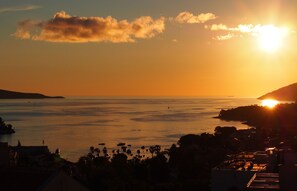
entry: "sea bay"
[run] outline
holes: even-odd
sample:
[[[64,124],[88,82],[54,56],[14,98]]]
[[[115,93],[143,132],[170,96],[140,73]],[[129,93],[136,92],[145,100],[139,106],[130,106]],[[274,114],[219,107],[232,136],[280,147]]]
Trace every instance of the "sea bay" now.
[[[0,100],[0,115],[7,123],[11,123],[17,132],[12,135],[0,135],[0,142],[7,142],[11,145],[16,145],[19,139],[22,145],[42,145],[43,141],[53,151],[58,147],[61,151],[61,156],[71,161],[76,161],[81,156],[87,153],[90,146],[98,146],[98,143],[105,143],[108,149],[115,149],[118,142],[124,142],[132,145],[132,150],[138,149],[142,146],[149,146],[158,144],[165,148],[177,142],[180,137],[185,134],[213,133],[215,126],[234,126],[241,129],[249,127],[239,122],[223,121],[212,117],[218,116],[221,109],[226,109],[243,105],[259,104],[261,102],[254,98],[215,97],[120,97],[67,97],[66,99],[6,100]]]

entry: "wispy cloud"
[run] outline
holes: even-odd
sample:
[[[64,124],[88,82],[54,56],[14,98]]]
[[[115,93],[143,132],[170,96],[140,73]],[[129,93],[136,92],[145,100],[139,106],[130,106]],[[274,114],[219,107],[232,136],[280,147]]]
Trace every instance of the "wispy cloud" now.
[[[207,29],[209,29],[213,31],[229,31],[245,33],[258,33],[263,30],[263,28],[267,27],[267,25],[263,25],[257,24],[258,25],[248,24],[240,24],[234,27],[228,27],[227,25],[221,24],[212,24],[214,25],[206,26],[204,27]]]
[[[53,18],[47,21],[39,22],[35,22],[31,20],[27,20],[20,22],[17,30],[14,34],[15,37],[23,39],[28,39],[41,41],[58,42],[71,42],[75,43],[94,42],[111,42],[115,43],[128,42],[133,42],[137,39],[146,39],[151,38],[161,33],[165,30],[165,18],[161,17],[157,19],[154,19],[148,16],[144,16],[137,18],[131,22],[124,20],[118,20],[110,16],[105,18],[99,17],[86,17],[72,16],[63,11],[56,13]]]
[[[178,23],[186,23],[191,24],[200,23],[204,23],[208,21],[216,19],[218,17],[215,14],[211,13],[203,13],[196,15],[195,15],[192,13],[185,11],[186,12],[182,12],[177,15],[174,20]]]
[[[33,5],[29,5],[27,6],[10,7],[3,7],[1,8],[0,6],[0,13],[9,12],[25,11],[28,11],[36,9],[42,8],[41,6]]]
[[[228,40],[235,37],[242,37],[243,35],[258,36],[263,35],[267,35],[268,31],[271,31],[268,33],[276,33],[279,35],[284,35],[293,31],[289,31],[287,28],[281,27],[277,27],[273,25],[263,25],[259,24],[255,25],[251,24],[240,24],[234,27],[228,27],[227,25],[223,24],[214,24],[212,25],[205,25],[205,29],[207,29],[213,31],[224,31],[229,33],[225,34],[219,35],[214,38],[214,39],[219,40]]]
[[[228,40],[235,37],[235,35],[230,33],[229,33],[225,35],[219,35],[213,38],[215,40],[219,40],[220,41],[224,40]]]

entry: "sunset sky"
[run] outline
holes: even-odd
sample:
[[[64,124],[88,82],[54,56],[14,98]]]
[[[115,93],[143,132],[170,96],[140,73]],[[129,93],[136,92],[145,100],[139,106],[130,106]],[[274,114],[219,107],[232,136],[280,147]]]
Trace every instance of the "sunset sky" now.
[[[296,32],[297,18],[297,0],[153,0],[0,0],[0,64],[1,68],[0,83],[0,89],[4,89],[27,92],[39,92],[50,95],[79,96],[245,96],[259,96],[272,90],[297,82],[297,36]]]

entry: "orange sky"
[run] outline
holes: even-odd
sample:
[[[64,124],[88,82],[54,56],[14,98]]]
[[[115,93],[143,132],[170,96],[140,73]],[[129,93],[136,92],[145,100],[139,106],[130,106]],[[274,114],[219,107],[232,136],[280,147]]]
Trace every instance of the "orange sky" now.
[[[245,96],[259,96],[267,92],[297,81],[296,73],[297,69],[296,39],[295,26],[297,15],[292,7],[296,7],[297,2],[291,1],[250,1],[228,1],[224,7],[215,1],[204,2],[198,1],[180,2],[174,1],[165,7],[169,0],[165,0],[158,5],[151,0],[145,3],[134,3],[139,10],[123,5],[121,10],[111,4],[106,5],[108,9],[103,9],[98,2],[88,5],[81,5],[86,2],[77,1],[71,6],[54,1],[50,4],[43,4],[38,1],[23,2],[19,5],[17,1],[5,1],[0,4],[0,23],[2,27],[0,33],[0,50],[1,64],[0,89],[4,89],[28,92],[39,92],[50,95],[79,96]],[[272,25],[278,28],[284,27],[289,30],[285,37],[281,39],[282,46],[272,52],[263,51],[259,46],[259,41],[262,27]],[[239,24],[248,27],[248,31],[241,30]],[[100,26],[105,25],[104,31]],[[267,36],[271,33],[263,33]]]

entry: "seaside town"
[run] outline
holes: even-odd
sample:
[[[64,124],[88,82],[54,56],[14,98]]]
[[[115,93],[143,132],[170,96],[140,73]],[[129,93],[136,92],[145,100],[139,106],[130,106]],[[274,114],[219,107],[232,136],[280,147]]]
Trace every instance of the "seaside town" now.
[[[0,191],[297,191],[297,22],[297,0],[97,0],[0,0]]]
[[[28,146],[22,145],[20,140],[16,146],[0,143],[0,171],[1,187],[5,190],[61,190],[65,191],[96,190],[130,190],[145,191],[172,190],[181,191],[200,190],[223,191],[258,191],[278,190],[287,191],[297,189],[296,172],[297,156],[296,152],[297,144],[297,129],[287,128],[296,125],[297,109],[296,103],[277,104],[273,109],[266,106],[251,105],[221,111],[216,118],[223,120],[238,120],[252,125],[256,128],[238,130],[234,127],[216,127],[213,134],[203,133],[198,135],[190,134],[182,136],[177,143],[168,148],[162,148],[158,145],[147,147],[142,147],[135,151],[130,150],[131,145],[119,142],[117,150],[108,151],[104,143],[100,143],[96,146],[91,146],[88,153],[80,157],[78,161],[74,163],[61,158],[59,148],[52,153],[46,145]],[[1,119],[1,132],[14,133],[14,128],[6,123]]]

